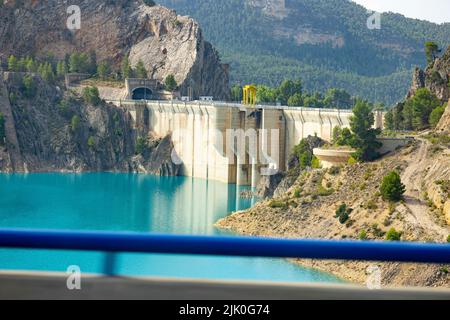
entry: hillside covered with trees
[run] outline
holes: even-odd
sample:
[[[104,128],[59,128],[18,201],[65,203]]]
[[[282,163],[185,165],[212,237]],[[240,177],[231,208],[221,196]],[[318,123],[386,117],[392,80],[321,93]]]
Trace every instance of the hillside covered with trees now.
[[[179,14],[189,15],[198,20],[207,38],[219,49],[223,62],[231,64],[232,84],[260,83],[270,86],[277,86],[285,79],[293,79],[302,78],[306,90],[326,92],[330,88],[339,88],[344,89],[354,96],[360,96],[374,102],[381,102],[387,105],[391,105],[401,100],[407,92],[415,66],[424,67],[424,43],[432,39],[441,47],[446,47],[450,42],[450,24],[439,25],[423,21],[406,18],[397,14],[388,13],[381,16],[381,29],[368,29],[367,21],[371,14],[364,8],[348,0],[285,0],[285,8],[274,6],[275,1],[259,0],[159,0],[158,3],[177,10]]]

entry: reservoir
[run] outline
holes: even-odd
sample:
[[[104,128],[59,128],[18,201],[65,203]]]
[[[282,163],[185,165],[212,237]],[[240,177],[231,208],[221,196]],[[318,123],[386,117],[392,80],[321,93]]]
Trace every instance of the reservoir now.
[[[239,195],[243,188],[218,182],[182,177],[160,177],[148,175],[104,173],[66,174],[0,174],[0,228],[52,229],[102,231],[123,231],[153,233],[208,235],[224,234],[213,226],[216,221],[235,211],[249,208],[255,200],[241,199]],[[299,267],[281,259],[222,257],[178,255],[142,254],[118,254],[116,272],[122,275],[186,278],[281,281],[300,282],[340,282],[337,278],[321,272]],[[28,270],[65,272],[69,266],[78,265],[83,273],[102,273],[105,253],[90,252],[0,249],[0,270]]]

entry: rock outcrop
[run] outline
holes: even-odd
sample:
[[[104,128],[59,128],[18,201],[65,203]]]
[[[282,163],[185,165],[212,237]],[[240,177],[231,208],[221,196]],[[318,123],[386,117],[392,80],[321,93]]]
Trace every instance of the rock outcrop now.
[[[108,60],[118,69],[123,57],[129,55],[131,64],[135,66],[142,59],[150,76],[162,82],[169,75],[173,73],[183,95],[187,95],[190,87],[194,96],[207,95],[224,100],[229,98],[228,68],[220,63],[219,55],[209,42],[205,41],[198,23],[191,18],[178,16],[176,12],[160,6],[148,6],[141,0],[76,0],[69,3],[59,0],[35,1],[21,1],[7,0],[0,11],[0,58],[4,61],[10,55],[22,56],[31,55],[41,58],[52,56],[61,59],[74,51],[85,52],[95,51],[98,61]],[[76,5],[80,7],[81,29],[71,31],[67,27],[67,20],[71,15],[67,13],[68,5]]]
[[[433,64],[429,65],[425,71],[418,68],[416,68],[413,77],[413,83],[408,93],[407,98],[414,96],[415,92],[420,88],[427,88],[439,98],[443,103],[448,101],[450,98],[450,47],[448,47],[445,53],[441,57],[436,59]]]
[[[0,111],[8,107],[4,102],[8,100],[11,112],[10,131],[6,138],[6,148],[0,149],[0,172],[74,172],[97,171],[136,172],[153,173],[163,175],[178,175],[179,167],[172,163],[170,155],[173,148],[170,137],[163,138],[163,143],[149,137],[144,137],[145,143],[140,149],[141,156],[136,156],[138,136],[131,115],[126,111],[103,102],[95,105],[85,102],[78,96],[48,84],[36,75],[6,72],[1,74],[3,86],[2,94],[10,99],[0,99]],[[24,76],[32,78],[32,90],[24,89],[23,80]]]
[[[450,99],[447,104],[447,106],[443,115],[436,129],[437,132],[445,132],[450,133]]]

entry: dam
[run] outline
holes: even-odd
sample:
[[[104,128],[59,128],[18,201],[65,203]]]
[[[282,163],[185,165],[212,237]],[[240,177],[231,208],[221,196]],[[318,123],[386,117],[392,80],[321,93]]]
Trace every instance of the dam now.
[[[113,104],[130,112],[135,123],[136,129],[143,134],[151,133],[158,137],[171,135],[174,145],[172,160],[176,163],[182,165],[183,176],[207,179],[233,184],[256,187],[262,176],[275,174],[286,169],[290,154],[301,139],[315,135],[327,141],[331,141],[333,129],[337,127],[345,128],[350,126],[351,110],[325,109],[313,109],[294,107],[266,106],[255,106],[211,101],[205,102],[196,101],[192,102],[144,100],[108,100]],[[377,129],[383,127],[383,112],[376,112],[375,116]]]

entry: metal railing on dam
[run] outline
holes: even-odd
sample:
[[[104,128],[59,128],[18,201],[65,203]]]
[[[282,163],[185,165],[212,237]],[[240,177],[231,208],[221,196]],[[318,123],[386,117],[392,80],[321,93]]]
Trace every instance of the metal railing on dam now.
[[[315,112],[339,112],[344,114],[346,113],[351,114],[353,110],[349,109],[325,108],[309,108],[300,106],[298,107],[282,106],[261,104],[251,105],[247,105],[239,103],[222,101],[198,101],[200,100],[192,101],[170,100],[143,100],[121,99],[107,99],[105,102],[110,103],[117,105],[125,105],[148,104],[157,104],[166,106],[175,105],[182,105],[186,106],[191,105],[203,106],[222,107],[238,109],[243,109],[247,108],[249,109],[272,110],[282,110],[299,111],[299,110]]]
[[[14,248],[93,251],[106,252],[104,264],[105,273],[114,277],[114,258],[116,253],[146,253],[257,257],[349,260],[387,262],[388,261],[426,263],[450,263],[450,245],[444,244],[393,242],[347,241],[264,238],[249,237],[197,236],[130,233],[55,231],[44,231],[13,229],[1,229],[0,234],[0,248]],[[183,297],[180,290],[186,290],[188,298],[221,298],[238,293],[233,299],[242,299],[260,297],[270,297],[269,292],[279,298],[328,298],[333,299],[352,298],[431,298],[450,299],[450,291],[414,289],[392,291],[386,290],[379,291],[367,290],[361,287],[328,285],[313,286],[281,284],[251,284],[243,282],[224,282],[207,283],[200,281],[153,280],[149,282],[137,279],[128,281],[122,278],[109,277],[103,282],[99,280],[91,281],[90,285],[105,286],[115,286],[116,292],[118,286],[129,292],[138,286],[147,288],[148,292],[158,291],[162,286],[169,297]],[[13,277],[0,275],[0,281],[15,289],[16,294],[29,294],[31,290],[17,288],[13,286],[22,281],[27,284],[50,288],[49,284],[62,279],[49,276],[42,276],[22,274],[17,274]],[[0,298],[8,294],[4,286],[0,291]],[[104,292],[101,297],[112,297],[110,292]],[[199,292],[191,289],[196,287]],[[102,291],[97,289],[97,294]]]

